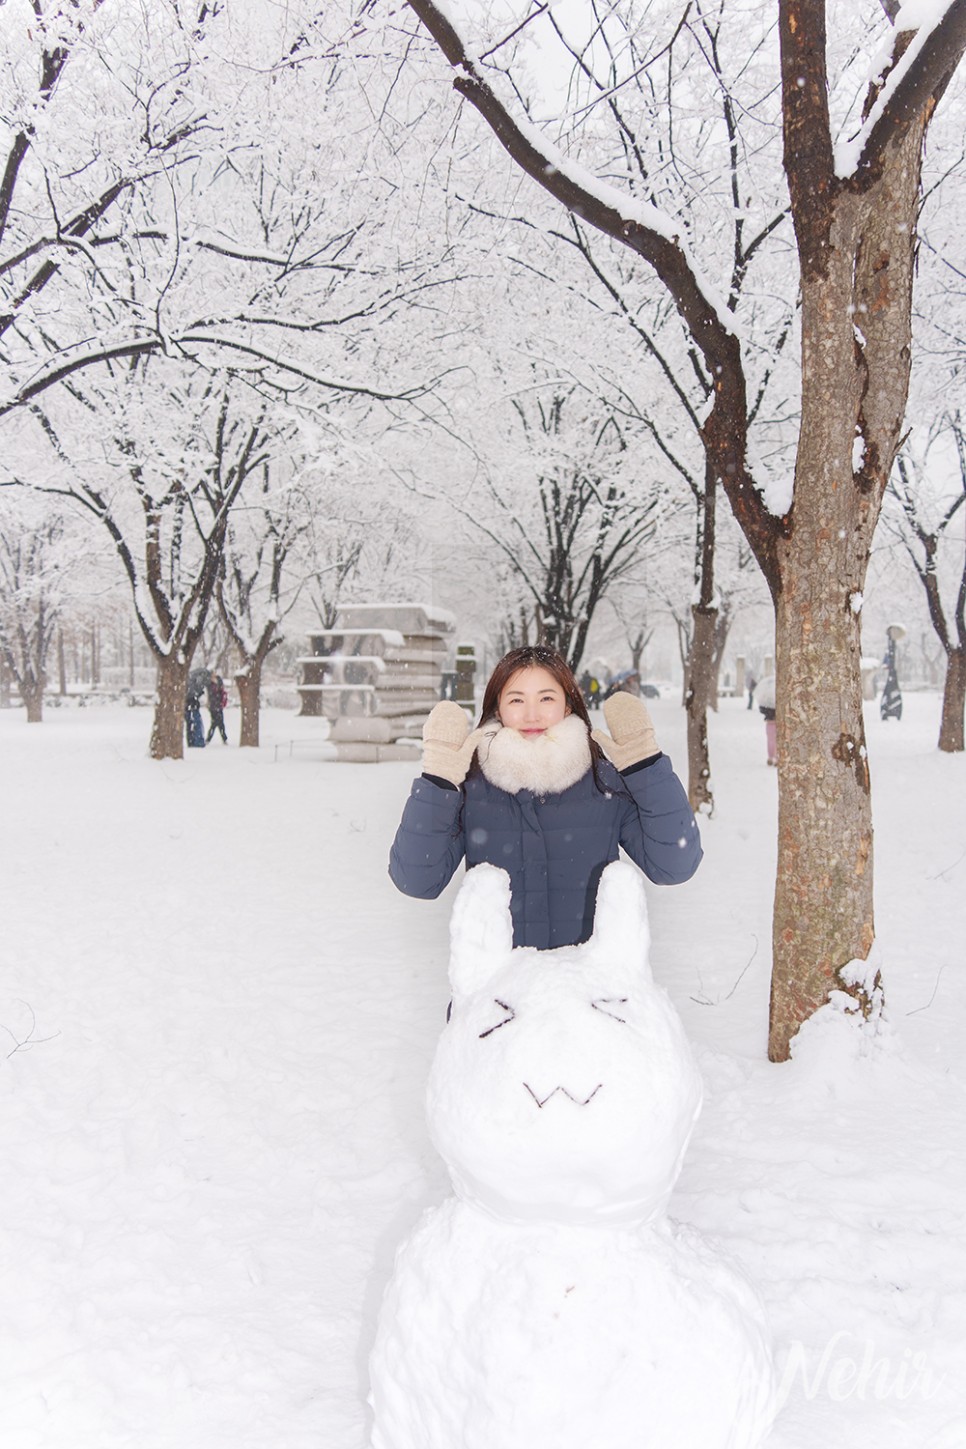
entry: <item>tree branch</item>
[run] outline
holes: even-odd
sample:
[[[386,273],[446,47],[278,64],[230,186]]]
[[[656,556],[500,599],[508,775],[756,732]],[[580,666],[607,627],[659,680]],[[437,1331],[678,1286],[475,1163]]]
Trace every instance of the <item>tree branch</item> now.
[[[938,103],[966,49],[966,0],[952,0],[938,22],[926,36],[894,87],[884,89],[881,106],[873,106],[873,115],[878,108],[879,113],[869,128],[862,147],[856,171],[865,179],[876,179],[885,148],[898,142],[924,108]]]
[[[456,72],[453,87],[474,105],[512,159],[549,194],[596,229],[637,253],[653,268],[682,316],[714,387],[714,401],[700,433],[715,477],[723,482],[738,521],[745,532],[773,592],[780,586],[776,547],[778,536],[789,527],[789,518],[779,520],[769,513],[748,472],[746,460],[747,404],[741,347],[725,307],[702,286],[689,253],[679,238],[685,229],[652,205],[630,199],[566,159],[528,122],[514,119],[487,82],[452,23],[431,0],[405,0],[436,41]],[[823,8],[823,0],[784,0],[786,12],[794,4]],[[831,148],[828,144],[827,171],[831,176]]]
[[[638,253],[651,265],[669,291],[703,355],[712,377],[731,365],[739,346],[729,323],[703,289],[671,220],[649,204],[637,203],[566,162],[542,136],[527,124],[513,118],[468,54],[458,33],[430,0],[406,0],[433,36],[457,73],[453,87],[476,108],[513,160],[553,197],[588,224]]]
[[[97,363],[109,363],[126,358],[144,358],[160,352],[210,347],[243,354],[263,365],[332,391],[369,397],[379,401],[406,401],[431,391],[437,379],[395,392],[383,391],[358,384],[325,378],[291,361],[273,356],[259,348],[231,338],[189,331],[179,336],[165,339],[155,336],[122,342],[87,352],[62,363],[25,384],[10,398],[0,403],[0,418],[71,376]]]
[[[779,0],[779,25],[783,97],[784,163],[804,276],[824,275],[834,199],[838,191],[830,127],[826,47],[826,0]]]

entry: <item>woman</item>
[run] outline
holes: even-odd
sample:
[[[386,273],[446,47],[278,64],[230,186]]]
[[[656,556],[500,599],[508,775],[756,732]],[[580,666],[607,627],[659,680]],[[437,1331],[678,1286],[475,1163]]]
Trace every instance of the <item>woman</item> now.
[[[471,733],[464,712],[453,702],[438,703],[424,725],[423,775],[415,780],[390,855],[389,875],[400,890],[416,898],[433,899],[441,893],[465,856],[468,869],[484,861],[508,870],[515,945],[548,949],[585,942],[592,933],[597,888],[602,870],[624,850],[654,883],[674,884],[691,878],[702,857],[698,828],[682,785],[658,746],[644,701],[628,694],[616,694],[604,707],[611,735],[592,731],[580,687],[565,659],[550,648],[528,646],[508,653],[496,667],[486,687],[479,726]]]

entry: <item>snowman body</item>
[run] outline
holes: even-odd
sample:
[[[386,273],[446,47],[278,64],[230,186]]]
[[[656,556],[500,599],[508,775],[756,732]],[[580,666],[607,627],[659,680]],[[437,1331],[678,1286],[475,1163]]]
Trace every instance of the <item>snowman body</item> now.
[[[508,877],[491,866],[469,872],[454,907],[450,972],[454,1005],[434,1060],[428,1091],[428,1117],[434,1142],[449,1167],[456,1196],[427,1212],[399,1253],[383,1305],[371,1363],[374,1449],[755,1449],[769,1428],[772,1379],[767,1335],[755,1293],[698,1236],[672,1227],[663,1214],[700,1107],[701,1085],[682,1027],[666,995],[650,980],[644,887],[635,868],[616,862],[601,877],[594,937],[584,945],[547,952],[512,947]]]

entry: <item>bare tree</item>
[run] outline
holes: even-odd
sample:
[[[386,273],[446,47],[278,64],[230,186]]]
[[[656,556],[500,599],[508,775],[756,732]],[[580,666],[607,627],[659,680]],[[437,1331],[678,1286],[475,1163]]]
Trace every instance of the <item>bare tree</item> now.
[[[229,518],[248,480],[271,454],[272,426],[266,420],[268,404],[242,385],[238,390],[246,406],[240,404],[229,375],[213,384],[195,376],[195,388],[183,386],[179,364],[158,359],[121,368],[114,389],[72,388],[73,410],[59,409],[57,417],[33,407],[43,451],[25,461],[25,476],[10,480],[34,492],[68,499],[106,531],[129,588],[135,618],[157,668],[156,704],[149,749],[154,759],[180,758],[183,752],[185,684],[195,650],[203,634],[221,569]],[[97,417],[103,430],[92,448],[86,434]]]
[[[44,693],[47,684],[49,654],[65,602],[64,582],[71,555],[65,542],[66,528],[62,514],[31,500],[6,494],[0,498],[0,655],[9,674],[18,687],[30,723],[42,722]]]
[[[774,578],[780,794],[778,875],[773,940],[771,1054],[782,1058],[798,1025],[843,985],[867,1013],[882,984],[851,963],[866,961],[874,937],[871,794],[862,720],[858,610],[873,534],[900,438],[906,406],[911,352],[911,300],[923,145],[930,119],[966,47],[966,2],[954,0],[929,29],[895,33],[891,57],[869,84],[859,132],[836,152],[829,115],[824,4],[816,0],[780,0],[785,161],[799,252],[802,296],[802,413],[792,510],[777,542]]]
[[[234,677],[241,704],[240,746],[257,747],[260,740],[260,696],[262,673],[267,658],[283,643],[282,623],[298,601],[305,579],[297,576],[292,581],[287,573],[294,547],[310,527],[313,508],[318,503],[297,465],[285,456],[280,463],[264,459],[241,507],[236,509],[229,524],[222,568],[216,585],[219,612],[241,664]],[[288,475],[282,482],[275,476],[281,472]]]
[[[930,622],[947,661],[938,748],[952,754],[964,751],[964,714],[966,710],[966,550],[961,536],[953,541],[951,526],[957,518],[962,522],[966,491],[966,434],[959,411],[945,414],[929,433],[920,457],[909,446],[898,456],[889,491],[899,510],[885,510],[885,520],[896,530],[925,593]],[[930,454],[939,455],[943,444],[953,443],[958,471],[958,491],[949,489],[949,468],[937,457],[932,465],[943,475],[935,488],[926,486],[931,467]],[[944,604],[941,558],[944,549],[958,556],[958,569],[951,559],[949,573],[953,597],[948,607]]]
[[[749,401],[741,337],[687,245],[688,224],[601,181],[552,145],[504,97],[494,63],[467,45],[446,11],[429,0],[407,0],[455,70],[454,89],[477,109],[517,165],[584,222],[645,259],[671,297],[714,388],[701,428],[708,470],[721,481],[767,581],[775,604],[779,717],[779,859],[775,901],[769,1055],[782,1061],[797,1028],[837,990],[851,994],[864,1015],[876,1008],[882,984],[864,968],[874,938],[871,799],[862,717],[858,611],[871,540],[901,431],[911,348],[911,292],[922,147],[930,119],[966,47],[966,0],[953,0],[918,31],[894,32],[891,53],[871,80],[856,136],[836,149],[830,112],[825,0],[779,0],[784,161],[798,251],[802,307],[802,410],[793,492],[781,510],[769,509],[749,463]]]
[[[640,677],[644,653],[655,632],[655,627],[651,619],[646,601],[643,605],[636,602],[632,605],[630,600],[617,593],[608,600],[620,624],[631,659],[630,669]]]
[[[534,639],[558,649],[578,669],[597,607],[627,570],[645,541],[652,538],[665,511],[660,489],[645,484],[629,472],[627,432],[613,411],[570,388],[512,400],[524,446],[513,450],[514,462],[509,486],[491,488],[499,512],[493,525],[476,515],[473,521],[499,546],[532,606]]]

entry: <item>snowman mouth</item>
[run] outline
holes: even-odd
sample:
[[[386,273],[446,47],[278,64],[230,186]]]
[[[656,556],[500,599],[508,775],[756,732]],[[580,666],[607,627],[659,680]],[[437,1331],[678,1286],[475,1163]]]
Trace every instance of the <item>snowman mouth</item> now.
[[[524,1087],[533,1099],[538,1108],[542,1109],[554,1096],[560,1093],[576,1105],[584,1106],[588,1105],[602,1088],[602,1083],[597,1084],[587,1097],[582,1098],[577,1096],[561,1085],[556,1086],[552,1091],[542,1098],[538,1095],[528,1083],[524,1082]]]

